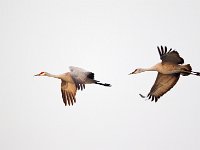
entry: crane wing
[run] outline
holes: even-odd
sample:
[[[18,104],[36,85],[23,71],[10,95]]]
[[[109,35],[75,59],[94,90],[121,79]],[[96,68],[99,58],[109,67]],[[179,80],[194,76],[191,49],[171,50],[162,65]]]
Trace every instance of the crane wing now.
[[[157,47],[160,57],[160,58],[162,61],[163,62],[168,62],[176,64],[182,64],[184,63],[184,59],[180,57],[179,53],[176,51],[171,49],[169,50],[168,51],[166,45],[165,47],[161,46],[162,47]]]
[[[61,90],[63,101],[66,107],[67,104],[68,106],[69,104],[69,106],[74,104],[76,102],[76,98],[75,97],[77,89],[75,84],[70,82],[65,82],[67,81],[62,80],[61,85]]]
[[[157,102],[157,101],[160,97],[166,93],[176,84],[179,79],[180,75],[179,73],[175,74],[164,74],[158,73],[156,80],[147,97],[153,101]]]
[[[69,68],[71,72],[70,73],[75,83],[78,90],[81,89],[82,91],[85,87],[85,84],[88,83],[93,83],[97,81],[95,80],[94,79],[94,73],[88,71],[81,68],[70,66]]]
[[[77,67],[71,66],[69,68],[71,72],[76,73],[89,72],[87,70]]]

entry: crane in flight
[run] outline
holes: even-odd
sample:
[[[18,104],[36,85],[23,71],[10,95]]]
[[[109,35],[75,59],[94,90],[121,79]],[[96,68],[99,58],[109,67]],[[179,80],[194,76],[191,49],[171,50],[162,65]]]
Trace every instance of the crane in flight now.
[[[76,98],[75,98],[77,90],[81,90],[85,89],[85,84],[98,84],[104,86],[110,87],[112,85],[105,83],[101,83],[101,82],[94,79],[94,73],[85,70],[77,67],[70,66],[69,68],[70,70],[71,71],[63,74],[55,75],[46,72],[42,72],[38,74],[34,75],[37,76],[44,76],[56,78],[61,79],[61,88],[62,98],[65,105],[65,106],[69,105],[69,106],[74,104],[76,102]]]
[[[191,68],[190,64],[182,64],[184,63],[184,59],[180,57],[179,53],[176,51],[171,49],[169,50],[168,51],[166,45],[165,47],[161,46],[162,47],[157,47],[158,51],[160,56],[161,62],[149,68],[138,68],[136,69],[128,75],[135,74],[136,74],[147,71],[156,71],[158,72],[157,77],[154,84],[151,89],[147,96],[143,96],[142,94],[138,94],[143,98],[147,98],[146,97],[152,101],[153,101],[157,102],[159,98],[169,91],[172,87],[173,88],[179,79],[180,75],[186,76],[191,75],[195,75],[200,76],[200,72],[196,72],[192,71],[192,66]]]

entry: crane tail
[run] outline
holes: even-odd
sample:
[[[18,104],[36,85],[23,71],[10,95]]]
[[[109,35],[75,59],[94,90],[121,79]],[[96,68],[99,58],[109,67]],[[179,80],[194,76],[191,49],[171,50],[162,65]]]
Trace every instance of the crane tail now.
[[[183,76],[192,75],[200,76],[200,72],[190,71],[182,71],[182,73],[181,73]]]
[[[98,81],[94,83],[97,84],[104,86],[111,87],[111,84],[106,83],[102,83]]]
[[[200,72],[196,72],[192,71],[192,74],[195,75],[200,76]]]

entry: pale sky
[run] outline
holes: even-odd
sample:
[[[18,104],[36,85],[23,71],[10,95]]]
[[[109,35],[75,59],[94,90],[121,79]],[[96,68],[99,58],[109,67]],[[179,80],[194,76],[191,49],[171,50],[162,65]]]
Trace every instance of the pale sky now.
[[[0,96],[0,149],[5,150],[83,150],[196,150],[200,149],[200,109],[199,92],[200,78],[196,76],[181,77],[177,85],[156,103],[142,99],[138,94],[148,94],[156,78],[156,72],[150,72],[129,76],[129,73],[139,67],[149,67],[160,61],[156,47],[162,45],[175,49],[185,59],[185,63],[190,63],[194,71],[200,71],[199,61],[200,51],[200,2],[196,0],[77,0],[70,1],[66,0],[0,0],[0,65],[1,69],[0,80],[1,85]],[[55,74],[67,72],[69,66],[81,67],[95,73],[96,80],[113,84],[110,88],[97,85],[87,85],[85,91],[78,91],[76,96],[77,102],[73,107],[65,107],[61,96],[59,80],[46,77],[33,77],[34,74],[45,71]]]

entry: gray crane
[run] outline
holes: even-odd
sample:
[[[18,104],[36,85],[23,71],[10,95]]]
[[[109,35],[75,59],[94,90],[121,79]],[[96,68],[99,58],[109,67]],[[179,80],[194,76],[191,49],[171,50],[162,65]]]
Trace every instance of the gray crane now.
[[[160,59],[163,61],[149,68],[138,68],[136,69],[131,73],[128,75],[135,74],[136,74],[147,71],[156,71],[158,72],[157,77],[154,84],[151,89],[147,96],[143,96],[142,94],[139,95],[143,98],[147,98],[146,97],[151,100],[157,102],[159,98],[169,91],[172,87],[173,88],[179,79],[180,75],[187,76],[191,74],[194,75],[200,76],[200,72],[196,72],[192,71],[192,67],[188,64],[184,65],[184,59],[180,57],[179,53],[176,51],[171,49],[169,50],[168,51],[166,45],[165,47],[161,46],[162,47],[157,47],[160,57]]]
[[[70,70],[71,71],[63,74],[55,75],[46,72],[42,72],[38,74],[34,75],[37,76],[44,76],[56,78],[61,79],[61,88],[62,98],[65,105],[72,105],[76,102],[76,98],[75,98],[77,90],[81,90],[85,89],[85,84],[98,84],[104,86],[110,87],[112,85],[105,83],[101,83],[101,82],[94,79],[94,73],[91,72],[77,67],[70,66],[69,68]]]

